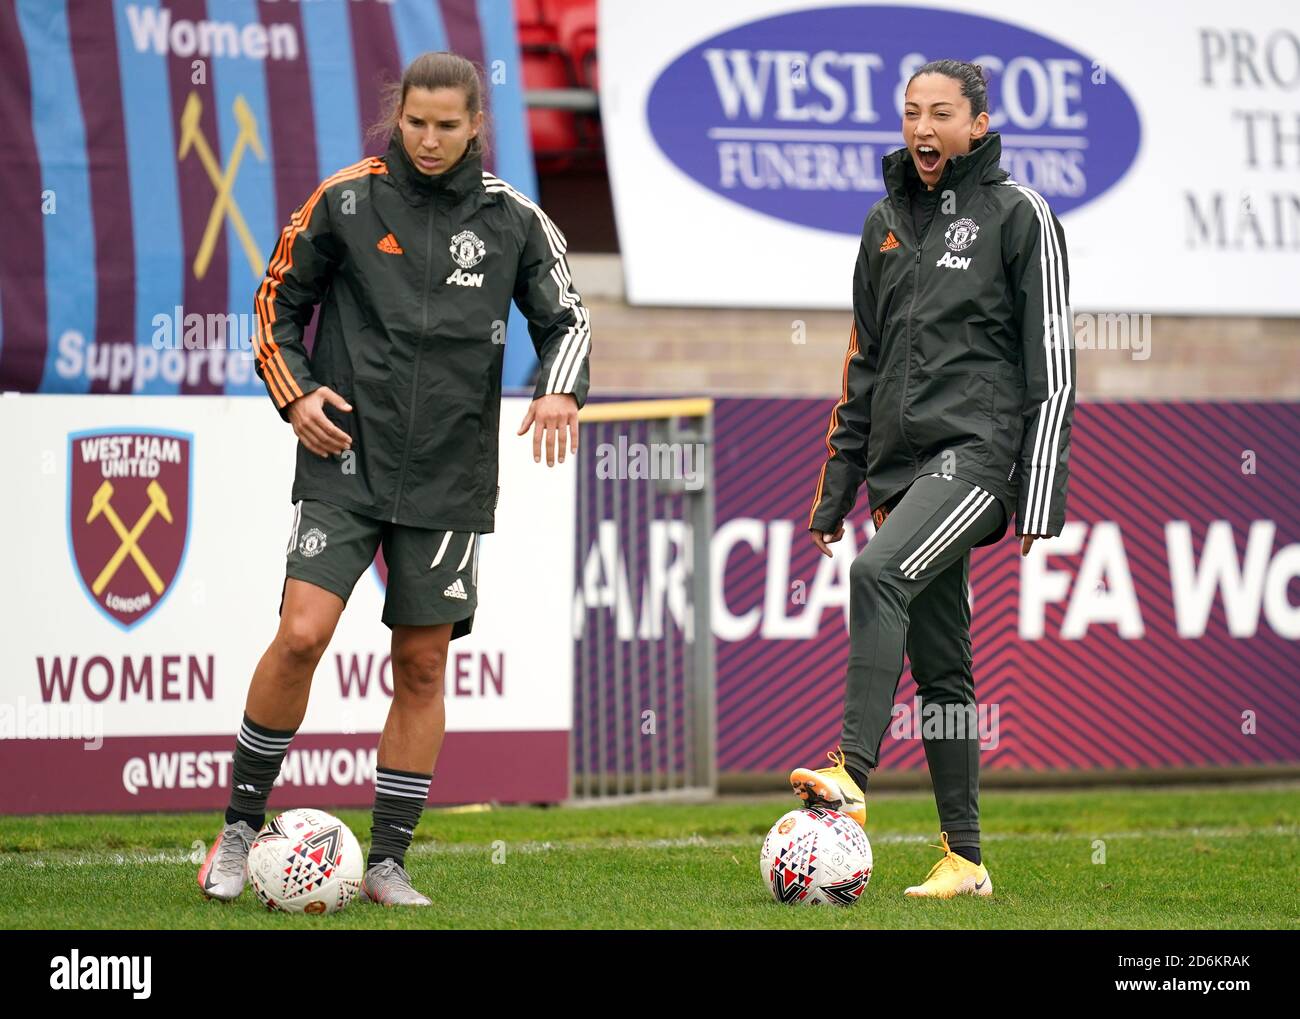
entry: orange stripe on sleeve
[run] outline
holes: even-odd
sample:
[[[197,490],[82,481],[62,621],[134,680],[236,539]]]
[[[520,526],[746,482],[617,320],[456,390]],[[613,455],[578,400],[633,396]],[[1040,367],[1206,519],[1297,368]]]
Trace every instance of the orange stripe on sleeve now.
[[[283,357],[282,353],[277,349],[272,356],[272,360],[281,370],[288,381],[290,390],[290,399],[286,402],[292,402],[292,400],[302,396],[303,392],[293,375]]]
[[[298,235],[306,228],[316,205],[327,189],[335,184],[373,174],[387,173],[386,165],[378,158],[367,158],[334,174],[322,181],[307,201],[291,216],[290,223],[282,230],[280,239],[255,298],[255,306],[259,327],[255,332],[258,359],[266,378],[276,380],[270,388],[280,408],[300,396],[302,392],[287,365],[274,338],[273,327],[276,320],[275,305],[276,291],[293,262],[292,251]]]
[[[831,437],[839,423],[839,411],[848,401],[848,373],[851,360],[859,351],[857,339],[856,320],[851,325],[849,344],[844,360],[842,375],[842,396],[833,409],[825,440],[828,456],[827,462],[823,465],[809,518],[810,528],[823,493],[826,474],[830,460],[834,457],[835,451],[831,443]]]
[[[274,371],[269,368],[267,360],[263,357],[264,342],[263,337],[268,327],[265,322],[264,312],[260,300],[255,302],[255,308],[257,319],[257,324],[254,334],[254,342],[257,359],[263,370],[263,376],[278,408],[282,408],[290,401],[287,395],[283,379]]]
[[[829,461],[824,463],[820,474],[815,496],[810,510],[808,526],[811,530],[816,513],[817,508],[820,503],[824,486],[825,476]]]

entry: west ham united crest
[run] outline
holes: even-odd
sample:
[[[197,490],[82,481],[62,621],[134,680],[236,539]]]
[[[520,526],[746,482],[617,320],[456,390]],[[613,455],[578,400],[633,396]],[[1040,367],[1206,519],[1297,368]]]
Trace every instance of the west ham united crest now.
[[[190,516],[192,434],[157,430],[112,429],[70,433],[69,438],[69,542],[73,565],[88,596],[102,612],[123,629],[130,629],[153,611],[167,595],[178,576],[185,557]]]

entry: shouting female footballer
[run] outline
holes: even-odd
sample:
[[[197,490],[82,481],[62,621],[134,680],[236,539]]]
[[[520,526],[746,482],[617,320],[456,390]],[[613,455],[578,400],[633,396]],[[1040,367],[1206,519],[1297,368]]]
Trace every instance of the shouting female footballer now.
[[[904,92],[903,147],[882,160],[887,193],[866,217],[854,280],[853,317],[841,399],[833,411],[808,529],[819,550],[828,557],[865,480],[877,531],[850,569],[850,641],[841,747],[831,769],[795,769],[791,786],[808,804],[831,806],[866,824],[864,793],[869,769],[876,768],[906,651],[924,712],[942,715],[942,735],[923,739],[939,815],[943,856],[920,885],[906,888],[907,896],[948,898],[960,893],[991,895],[991,879],[981,860],[978,804],[979,754],[972,678],[968,574],[971,548],[1000,541],[1013,510],[1024,556],[1035,539],[1059,535],[1064,520],[1075,387],[1065,234],[1043,198],[1000,170],[1001,138],[990,132],[986,85],[979,66],[944,59],[921,66]]]
[[[382,620],[392,631],[393,699],[378,747],[372,839],[362,889],[370,900],[388,905],[429,905],[403,869],[444,736],[443,674],[449,641],[470,632],[477,601],[478,539],[494,527],[504,326],[512,298],[526,317],[541,364],[535,394],[518,434],[533,428],[534,459],[552,465],[578,446],[577,414],[588,393],[589,318],[570,280],[565,237],[535,203],[482,167],[482,84],[475,66],[451,53],[426,53],[413,61],[389,96],[384,157],[367,158],[328,177],[291,217],[256,294],[258,375],[299,439],[292,524],[278,631],[254,672],[235,749],[231,798],[223,828],[197,876],[209,897],[232,900],[244,889],[248,849],[263,823],[267,799],[307,705],[311,679],[354,585],[382,546],[389,573]],[[317,302],[321,307],[314,351],[307,356],[302,335]]]

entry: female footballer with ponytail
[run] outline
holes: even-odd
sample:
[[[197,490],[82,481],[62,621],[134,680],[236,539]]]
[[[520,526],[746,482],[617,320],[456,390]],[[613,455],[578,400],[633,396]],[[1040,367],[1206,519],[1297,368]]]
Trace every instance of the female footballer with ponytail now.
[[[853,281],[853,316],[841,398],[832,414],[808,529],[818,549],[829,557],[865,481],[877,530],[850,569],[850,639],[841,745],[831,768],[792,771],[792,788],[807,803],[845,811],[865,826],[867,773],[877,766],[906,652],[925,715],[939,714],[943,730],[923,739],[938,810],[942,856],[922,882],[906,889],[907,897],[989,896],[993,886],[980,852],[979,747],[972,669],[968,575],[971,548],[1000,541],[1013,513],[1022,556],[1036,540],[1060,534],[1065,518],[1075,377],[1065,236],[1044,198],[1000,169],[1001,138],[990,130],[986,82],[978,65],[943,59],[920,66],[907,85],[903,115],[903,147],[882,160],[886,194],[866,217]]]
[[[354,586],[382,546],[388,571],[382,620],[392,631],[393,698],[377,751],[372,838],[361,892],[381,904],[427,906],[431,901],[413,887],[403,863],[425,803],[444,735],[443,675],[449,641],[470,632],[476,608],[480,539],[494,528],[503,344],[497,340],[513,299],[527,319],[540,364],[534,398],[517,433],[533,430],[533,459],[553,464],[578,448],[577,413],[588,393],[589,319],[567,269],[565,236],[534,202],[483,168],[483,88],[478,68],[458,55],[436,51],[416,58],[391,90],[377,132],[388,144],[384,156],[367,158],[328,177],[292,216],[256,293],[258,371],[277,409],[299,439],[279,629],[252,677],[234,753],[231,798],[221,831],[197,876],[208,897],[232,900],[245,888],[247,855],[288,747],[305,715],[312,677]],[[306,351],[302,334],[318,302],[321,316],[312,353]]]

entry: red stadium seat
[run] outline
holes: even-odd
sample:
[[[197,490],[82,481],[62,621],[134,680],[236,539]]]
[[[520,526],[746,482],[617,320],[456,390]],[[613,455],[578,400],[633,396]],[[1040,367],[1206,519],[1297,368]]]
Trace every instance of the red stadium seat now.
[[[597,10],[595,0],[514,0],[522,55],[525,87],[530,90],[551,89],[595,88],[597,79],[596,56],[596,30]],[[531,109],[529,113],[530,133],[539,169],[543,172],[563,171],[572,166],[575,158],[603,149],[598,122],[591,114],[563,110]]]
[[[559,45],[571,59],[581,85],[594,88],[597,77],[596,68],[597,11],[596,0],[532,0],[528,5],[528,17],[555,30]]]
[[[552,0],[553,5],[557,8],[555,24],[560,45],[569,55],[584,87],[595,88],[597,45],[597,14],[595,4],[590,0],[572,0],[557,3]]]
[[[568,155],[579,147],[579,143],[574,114],[569,110],[531,109],[528,114],[532,146],[539,165],[545,164],[548,169],[561,169],[568,164]],[[560,89],[573,87],[571,70],[562,52],[545,49],[530,50],[523,52],[523,71],[525,87],[529,89]]]
[[[534,26],[544,24],[545,18],[540,0],[515,0],[514,5],[516,24],[520,26]]]
[[[546,23],[539,0],[515,0],[515,15],[521,49],[526,50],[533,47],[558,45],[558,38],[554,26]]]

